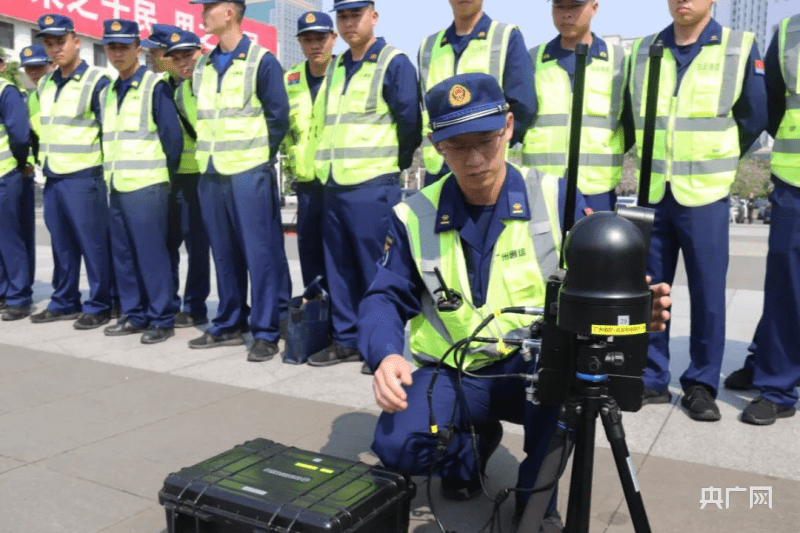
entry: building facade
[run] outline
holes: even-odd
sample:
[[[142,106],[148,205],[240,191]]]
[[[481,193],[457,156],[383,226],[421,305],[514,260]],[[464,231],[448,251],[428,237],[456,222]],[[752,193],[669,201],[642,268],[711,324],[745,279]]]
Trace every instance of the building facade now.
[[[759,51],[763,54],[768,43],[767,25],[768,13],[770,0],[718,0],[715,6],[714,18],[723,25],[736,29],[749,31],[755,33]]]
[[[273,8],[270,13],[269,19],[265,21],[277,28],[278,38],[279,58],[284,69],[288,70],[293,66],[305,60],[300,46],[296,39],[297,27],[297,21],[302,14],[308,11],[321,11],[323,2],[319,0],[275,0]]]

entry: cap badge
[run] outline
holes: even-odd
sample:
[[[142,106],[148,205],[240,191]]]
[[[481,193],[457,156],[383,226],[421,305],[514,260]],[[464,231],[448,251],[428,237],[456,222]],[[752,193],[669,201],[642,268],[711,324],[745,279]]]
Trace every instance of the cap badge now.
[[[121,31],[122,27],[121,23],[116,21],[111,24],[110,29],[113,31]]]
[[[54,19],[50,16],[46,16],[44,20],[44,24],[47,25],[51,25],[54,23]]]
[[[28,48],[27,47],[24,51],[24,56],[27,57],[31,57],[33,54],[32,50]]]
[[[178,43],[180,40],[180,35],[176,33],[173,33],[170,38],[171,42],[174,43]]]
[[[463,106],[467,104],[471,101],[471,94],[467,88],[459,84],[455,84],[451,89],[449,95],[449,102],[451,106],[455,107],[459,107]]]
[[[308,13],[305,18],[305,22],[308,24],[312,24],[312,23],[316,22],[316,18],[314,14],[312,13]]]

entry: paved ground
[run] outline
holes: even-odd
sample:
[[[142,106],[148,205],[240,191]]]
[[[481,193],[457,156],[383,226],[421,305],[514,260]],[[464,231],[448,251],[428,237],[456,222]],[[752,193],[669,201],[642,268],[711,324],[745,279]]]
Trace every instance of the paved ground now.
[[[185,329],[163,345],[143,346],[134,338],[107,339],[100,331],[76,332],[69,323],[38,325],[25,321],[0,324],[0,505],[0,531],[16,533],[159,533],[167,526],[156,495],[167,474],[257,437],[347,458],[376,462],[368,448],[378,413],[371,396],[370,378],[359,374],[359,365],[347,364],[325,369],[288,365],[276,360],[258,365],[247,363],[242,347],[194,351],[184,343],[201,332]],[[675,395],[671,405],[651,406],[623,417],[627,438],[653,531],[794,532],[800,531],[800,416],[761,429],[738,422],[738,414],[754,395],[721,393],[722,422],[708,424],[690,421]],[[727,344],[723,375],[739,367],[760,314],[767,226],[734,226],[731,231],[731,266],[729,272]],[[599,430],[592,504],[592,532],[633,532],[603,431]],[[440,499],[436,480],[433,489],[435,508],[449,531],[477,532],[491,513],[491,503],[486,498],[470,504],[454,504]],[[521,427],[508,425],[502,445],[489,464],[491,494],[514,484],[521,451]],[[679,392],[677,379],[687,363],[689,311],[685,276],[681,273],[676,281],[673,332],[673,392]],[[40,226],[35,300],[40,308],[48,301],[52,260],[44,229]],[[419,533],[435,532],[422,478],[419,493],[412,505],[412,531]],[[750,487],[772,487],[772,507],[750,504]],[[712,503],[701,509],[702,488],[722,488],[722,510]],[[286,242],[297,294],[300,277],[294,238]],[[502,506],[503,531],[510,531],[511,503]],[[561,484],[561,508],[566,508],[566,482]],[[745,488],[730,492],[728,509],[724,503],[726,489]],[[216,293],[212,292],[211,313],[216,309]]]

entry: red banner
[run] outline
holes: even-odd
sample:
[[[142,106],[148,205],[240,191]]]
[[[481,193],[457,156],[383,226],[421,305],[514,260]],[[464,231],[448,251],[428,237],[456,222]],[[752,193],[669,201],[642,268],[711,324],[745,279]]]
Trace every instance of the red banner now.
[[[217,40],[214,35],[205,35],[202,29],[202,5],[189,4],[188,0],[3,0],[3,15],[35,23],[42,14],[55,13],[70,17],[74,22],[77,33],[101,38],[103,33],[102,22],[107,19],[118,18],[137,21],[142,29],[142,38],[146,38],[153,23],[171,24],[193,32],[200,36],[204,45],[208,48],[215,47]],[[245,18],[242,26],[245,33],[255,42],[277,53],[277,33],[275,27]]]

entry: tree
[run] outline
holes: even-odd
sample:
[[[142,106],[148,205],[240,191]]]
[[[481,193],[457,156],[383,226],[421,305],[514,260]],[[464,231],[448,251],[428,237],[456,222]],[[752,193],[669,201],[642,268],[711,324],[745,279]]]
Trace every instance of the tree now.
[[[18,61],[8,61],[5,63],[6,67],[0,76],[16,86],[19,90],[24,92],[24,87],[20,70],[20,65]],[[0,48],[0,54],[8,58],[13,56],[6,54],[4,50]]]
[[[731,195],[737,195],[742,198],[748,197],[751,192],[758,198],[763,198],[767,197],[770,191],[770,163],[768,159],[754,157],[750,157],[740,160],[735,181],[731,190]]]

